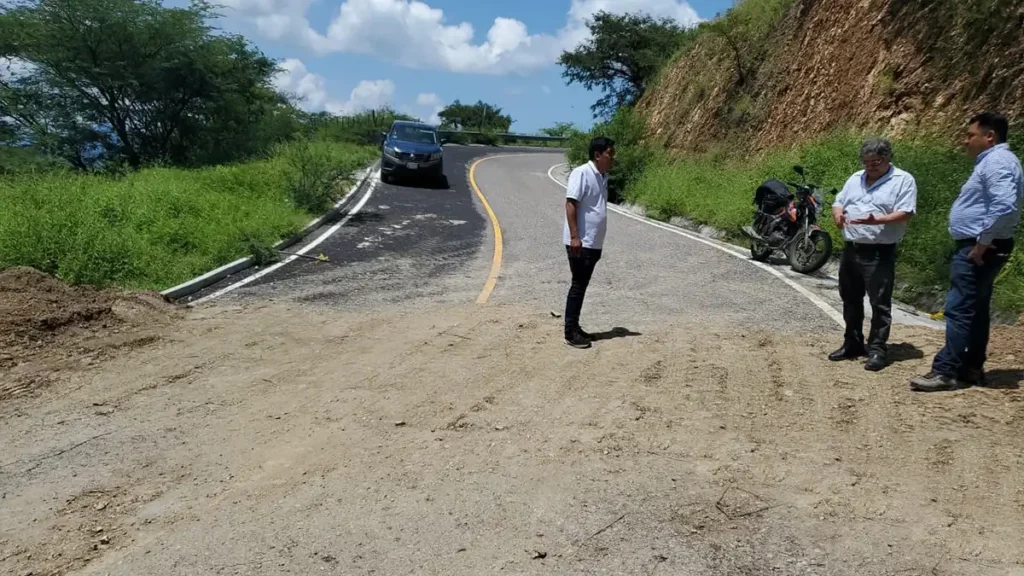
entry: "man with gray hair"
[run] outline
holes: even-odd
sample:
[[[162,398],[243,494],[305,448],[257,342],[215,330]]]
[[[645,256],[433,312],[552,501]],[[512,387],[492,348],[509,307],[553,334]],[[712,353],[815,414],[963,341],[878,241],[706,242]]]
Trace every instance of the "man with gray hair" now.
[[[845,241],[839,272],[840,295],[843,301],[846,327],[843,345],[828,357],[834,361],[854,359],[867,355],[865,370],[880,371],[887,365],[887,346],[892,320],[892,299],[895,277],[896,247],[906,233],[907,223],[916,211],[917,188],[915,179],[911,174],[892,165],[892,146],[886,139],[873,138],[864,142],[860,151],[860,159],[864,169],[853,174],[847,181],[833,204],[833,215],[836,225],[842,230]],[[871,325],[866,347],[863,332],[865,293],[869,299],[872,310]]]

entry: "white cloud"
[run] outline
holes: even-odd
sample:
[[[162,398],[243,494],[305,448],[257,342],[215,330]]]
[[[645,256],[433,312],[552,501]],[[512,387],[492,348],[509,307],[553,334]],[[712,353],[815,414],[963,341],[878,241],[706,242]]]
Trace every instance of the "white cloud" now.
[[[427,123],[438,125],[442,122],[439,116],[440,111],[444,109],[444,104],[442,100],[437,94],[431,93],[422,93],[417,96],[417,105],[421,107],[429,110],[429,114]]]
[[[327,103],[326,108],[330,113],[340,115],[356,113],[367,110],[379,108],[385,105],[391,105],[395,91],[395,84],[390,80],[362,80],[351,92],[348,100],[344,102],[332,101]]]
[[[417,96],[417,105],[427,107],[438,106],[442,106],[443,102],[437,94],[431,93],[422,93]]]
[[[658,17],[671,17],[684,24],[693,24],[700,20],[696,12],[684,0],[572,0],[565,25],[555,34],[530,34],[525,24],[515,19],[500,17],[495,19],[481,44],[474,43],[475,30],[469,23],[448,24],[443,11],[418,0],[343,0],[333,20],[323,32],[313,29],[306,17],[306,11],[313,0],[224,0],[225,5],[235,9],[238,15],[253,22],[263,35],[276,40],[287,38],[320,54],[343,52],[373,55],[408,67],[438,69],[459,72],[499,74],[525,71],[553,64],[560,53],[587,39],[586,20],[600,9],[615,13],[643,11]]]
[[[286,59],[278,65],[283,70],[274,77],[274,85],[278,90],[289,94],[299,99],[298,105],[306,111],[322,111],[328,100],[328,95],[324,80],[320,75],[309,72],[302,61],[295,59]]]
[[[361,111],[380,107],[391,103],[395,93],[395,84],[390,80],[363,80],[353,89],[346,101],[331,100],[323,77],[308,70],[303,62],[297,59],[286,59],[278,65],[283,70],[274,77],[274,84],[277,89],[292,95],[299,100],[297,104],[306,111],[313,112],[325,110],[337,115],[356,113]]]
[[[17,58],[0,57],[0,79],[5,80],[13,80],[35,69],[35,65],[23,59]]]

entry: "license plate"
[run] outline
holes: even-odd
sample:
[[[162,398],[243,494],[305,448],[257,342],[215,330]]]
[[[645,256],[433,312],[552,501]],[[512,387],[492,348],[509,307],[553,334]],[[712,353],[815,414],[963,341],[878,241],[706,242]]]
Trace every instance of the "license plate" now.
[[[410,169],[414,170],[418,168],[418,163],[412,162],[410,162],[406,164],[407,168]]]

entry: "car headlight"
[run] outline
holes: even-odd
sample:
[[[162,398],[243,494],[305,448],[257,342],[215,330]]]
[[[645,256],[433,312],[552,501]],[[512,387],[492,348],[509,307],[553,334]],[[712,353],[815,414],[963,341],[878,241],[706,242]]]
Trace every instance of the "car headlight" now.
[[[440,160],[442,156],[443,155],[439,152],[435,153],[430,154],[430,160],[434,161],[435,160]]]
[[[398,158],[397,157],[399,156],[400,152],[397,148],[391,148],[385,147],[384,152],[390,156]]]

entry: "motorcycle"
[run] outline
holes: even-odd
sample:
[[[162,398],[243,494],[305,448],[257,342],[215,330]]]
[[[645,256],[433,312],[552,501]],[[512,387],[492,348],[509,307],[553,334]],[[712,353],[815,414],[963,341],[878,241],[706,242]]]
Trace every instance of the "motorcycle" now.
[[[753,260],[765,262],[775,253],[780,251],[785,254],[792,269],[798,273],[811,274],[826,264],[833,251],[831,236],[816,224],[825,207],[825,200],[821,188],[816,185],[807,183],[804,168],[800,166],[794,166],[794,171],[801,177],[802,183],[787,182],[771,179],[760,185],[755,193],[753,226],[743,226],[740,230],[751,240],[750,249]],[[835,195],[838,191],[834,189],[829,193]],[[795,189],[791,194],[789,187]]]

